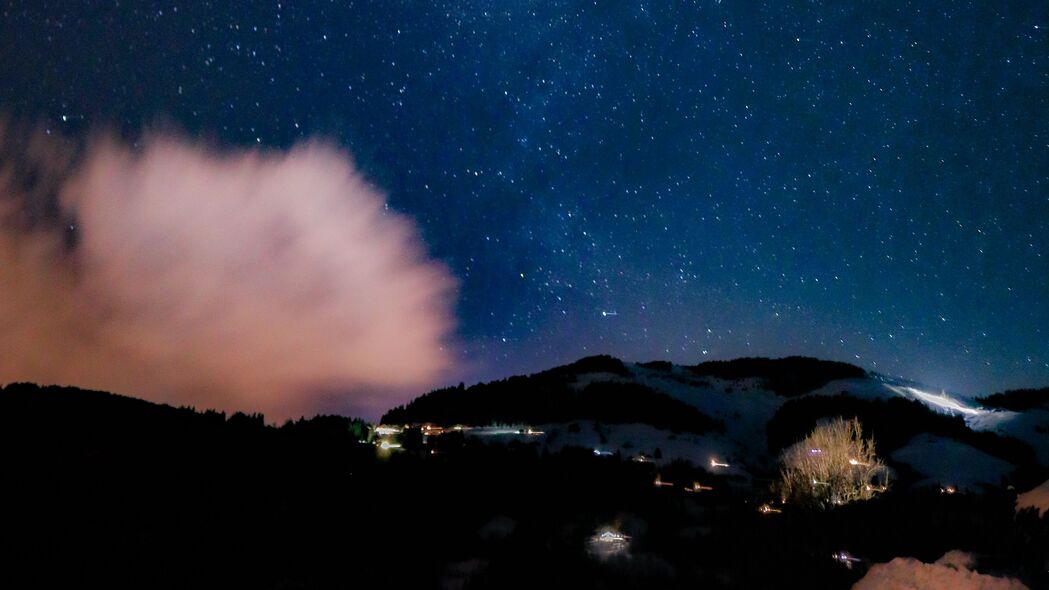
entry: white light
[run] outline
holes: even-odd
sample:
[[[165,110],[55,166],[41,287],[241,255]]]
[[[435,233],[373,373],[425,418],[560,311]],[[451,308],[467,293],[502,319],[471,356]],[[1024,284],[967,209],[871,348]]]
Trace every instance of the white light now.
[[[608,527],[604,527],[603,529],[593,535],[588,539],[589,551],[591,555],[603,560],[618,556],[628,555],[629,550],[630,536]]]
[[[922,401],[928,404],[950,411],[954,411],[973,416],[986,414],[990,411],[964,405],[959,401],[944,394],[936,394],[923,391],[913,387],[886,385],[889,389],[901,396],[914,398]]]

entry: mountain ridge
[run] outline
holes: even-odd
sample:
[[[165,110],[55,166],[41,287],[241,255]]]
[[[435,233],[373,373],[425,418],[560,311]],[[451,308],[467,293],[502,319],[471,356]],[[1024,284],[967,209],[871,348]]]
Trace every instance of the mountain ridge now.
[[[1049,411],[1039,408],[1018,412],[984,407],[972,400],[930,390],[916,382],[880,374],[846,363],[796,356],[776,359],[753,357],[680,366],[664,361],[631,363],[600,354],[530,375],[471,385],[436,389],[384,414],[382,423],[409,425],[430,424],[444,427],[507,424],[531,425],[547,433],[540,438],[519,437],[518,442],[533,442],[552,452],[575,446],[645,458],[659,456],[662,463],[682,460],[701,466],[709,460],[733,464],[729,470],[744,480],[773,472],[780,449],[800,438],[820,421],[836,416],[861,418],[900,469],[914,471],[914,480],[933,486],[945,481],[967,481],[970,488],[999,485],[1001,479],[1016,476],[1025,482],[1049,468]],[[938,461],[935,448],[956,449],[958,460]],[[981,473],[964,475],[966,458],[988,467]]]

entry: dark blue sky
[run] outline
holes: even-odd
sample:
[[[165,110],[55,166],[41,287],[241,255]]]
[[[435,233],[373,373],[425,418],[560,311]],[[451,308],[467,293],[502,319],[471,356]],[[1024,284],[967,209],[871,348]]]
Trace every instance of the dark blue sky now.
[[[281,147],[318,134],[346,145],[396,209],[417,219],[432,254],[446,262],[460,280],[459,334],[464,380],[535,370],[599,351],[634,360],[668,359],[687,363],[738,356],[802,354],[839,359],[966,393],[1049,383],[1049,5],[1045,2],[741,2],[412,1],[378,0],[371,2],[109,2],[79,9],[66,2],[7,2],[0,23],[0,109],[74,135],[103,124],[133,132],[161,122],[223,144]]]

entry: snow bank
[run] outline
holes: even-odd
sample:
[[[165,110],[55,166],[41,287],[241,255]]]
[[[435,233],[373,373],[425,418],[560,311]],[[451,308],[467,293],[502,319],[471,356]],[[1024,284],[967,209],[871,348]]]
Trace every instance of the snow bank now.
[[[972,565],[972,557],[968,554],[958,551],[950,551],[934,564],[926,564],[912,558],[896,558],[889,562],[872,566],[866,575],[853,586],[853,590],[954,590],[958,589],[977,590],[1024,590],[1028,588],[1017,580],[1010,578],[1001,578],[980,574],[969,569]]]

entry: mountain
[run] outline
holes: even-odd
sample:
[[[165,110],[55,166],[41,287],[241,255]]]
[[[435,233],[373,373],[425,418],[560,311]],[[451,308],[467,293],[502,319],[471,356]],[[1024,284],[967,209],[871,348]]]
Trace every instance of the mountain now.
[[[881,375],[850,364],[803,357],[741,359],[680,366],[667,362],[628,363],[609,356],[595,356],[535,374],[475,385],[437,389],[383,415],[383,423],[486,426],[497,425],[526,425],[543,434],[515,434],[514,428],[487,439],[536,443],[549,452],[578,446],[599,453],[646,458],[665,464],[680,460],[706,467],[711,472],[734,475],[743,486],[775,473],[778,452],[806,435],[820,420],[836,416],[858,417],[875,440],[880,455],[916,485],[934,486],[947,485],[971,490],[999,486],[1004,481],[1030,484],[1049,467],[1049,410],[1028,400],[1031,394],[1023,394],[1023,412],[986,407],[965,398],[931,390],[918,383]]]
[[[752,359],[688,366],[593,357],[530,376],[433,392],[386,415],[395,422],[431,422],[431,428],[402,429],[402,451],[383,446],[383,429],[347,418],[328,415],[272,427],[260,416],[177,408],[101,392],[18,383],[0,388],[0,457],[5,481],[0,540],[7,578],[32,580],[30,587],[182,588],[189,587],[326,588],[353,586],[475,588],[779,588],[789,579],[828,589],[848,589],[869,571],[902,555],[930,562],[953,550],[972,552],[978,560],[966,570],[1016,577],[1032,588],[1049,586],[1049,518],[1037,514],[1045,504],[1044,431],[1037,431],[1042,409],[998,410],[843,364],[807,359]],[[767,511],[780,448],[802,438],[821,418],[857,415],[895,473],[890,489],[873,499],[819,510],[792,502]],[[980,493],[941,494],[939,482]],[[1001,434],[1010,430],[1031,435],[1023,440]]]

